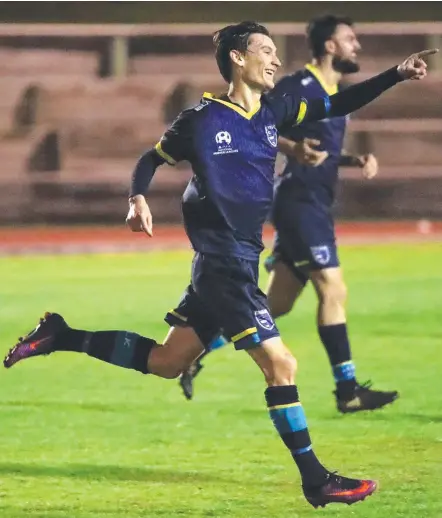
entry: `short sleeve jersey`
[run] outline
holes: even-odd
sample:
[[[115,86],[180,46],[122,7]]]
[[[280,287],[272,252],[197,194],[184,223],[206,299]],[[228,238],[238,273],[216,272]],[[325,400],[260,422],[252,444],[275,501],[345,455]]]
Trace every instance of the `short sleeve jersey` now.
[[[306,101],[291,95],[263,96],[255,108],[248,112],[230,101],[216,98],[211,94],[205,93],[199,105],[181,113],[156,146],[157,153],[170,164],[183,160],[189,161],[194,173],[183,195],[182,206],[185,228],[194,249],[200,252],[235,256],[253,260],[257,259],[262,249],[262,227],[269,213],[273,197],[274,171],[277,150],[278,128],[301,123],[309,109]]]

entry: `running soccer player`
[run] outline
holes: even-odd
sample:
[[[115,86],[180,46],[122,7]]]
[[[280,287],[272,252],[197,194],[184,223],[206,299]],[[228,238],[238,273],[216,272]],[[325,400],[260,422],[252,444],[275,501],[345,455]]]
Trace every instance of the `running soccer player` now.
[[[371,389],[369,384],[359,384],[356,379],[347,328],[345,306],[346,290],[337,250],[334,222],[331,209],[334,200],[339,166],[360,166],[364,178],[372,178],[378,173],[377,161],[373,155],[351,156],[342,152],[346,123],[346,116],[304,124],[288,130],[280,140],[280,150],[286,153],[288,160],[282,175],[276,183],[272,219],[276,232],[273,253],[265,262],[270,274],[267,290],[268,302],[274,319],[289,312],[310,279],[318,297],[317,322],[318,333],[327,353],[336,385],[335,395],[338,410],[343,413],[378,409],[392,402],[399,396],[397,391],[379,391]],[[327,15],[313,20],[308,24],[307,37],[313,60],[303,70],[282,79],[276,87],[276,92],[282,93],[287,92],[306,98],[335,94],[344,75],[358,72],[357,53],[361,48],[353,28],[353,22],[350,18]],[[327,156],[323,162],[315,167],[300,165],[291,155],[291,144],[304,138],[318,139]]]
[[[267,291],[268,303],[274,319],[289,312],[310,279],[314,286],[318,299],[317,323],[319,335],[328,355],[336,385],[335,395],[338,410],[343,413],[378,409],[392,402],[399,396],[396,391],[387,392],[372,390],[369,385],[357,383],[347,330],[345,307],[346,288],[338,258],[333,217],[331,212],[339,166],[361,166],[363,176],[370,179],[377,174],[377,161],[373,155],[353,156],[343,153],[343,144],[346,125],[346,116],[310,121],[291,128],[278,139],[279,148],[289,159],[282,174],[277,180],[271,219],[277,231],[272,255],[265,262],[270,275]],[[326,15],[312,20],[307,26],[307,38],[313,60],[301,70],[285,77],[277,84],[272,94],[290,94],[307,99],[336,94],[343,76],[360,71],[356,56],[360,49],[351,18]],[[184,394],[188,400],[193,397],[193,380],[203,367],[200,358],[178,378]],[[299,162],[299,146],[306,141],[320,144],[312,158],[311,165]],[[227,341],[222,336],[211,344],[209,351],[220,347]]]
[[[352,503],[362,500],[377,489],[375,481],[351,479],[329,472],[318,459],[313,451],[304,413],[295,383],[296,361],[282,341],[269,312],[265,295],[258,289],[258,262],[262,247],[262,228],[271,206],[273,195],[273,175],[277,149],[277,131],[302,122],[344,115],[359,108],[404,79],[420,79],[426,76],[426,66],[422,58],[434,51],[426,51],[411,56],[400,65],[334,96],[327,96],[308,102],[293,95],[262,95],[274,86],[274,74],[280,65],[275,46],[266,28],[254,22],[243,22],[222,28],[215,36],[216,58],[221,74],[229,85],[228,94],[220,98],[205,93],[199,106],[182,112],[156,146],[141,157],[134,171],[127,222],[133,231],[143,231],[152,236],[152,217],[144,195],[157,167],[165,162],[173,164],[184,159],[190,161],[194,174],[184,194],[182,206],[186,231],[195,250],[190,284],[177,308],[167,314],[166,321],[172,326],[163,344],[127,331],[87,331],[70,328],[60,314],[47,313],[34,330],[20,340],[7,354],[3,365],[10,367],[20,360],[57,351],[76,351],[118,366],[167,378],[175,378],[194,361],[221,330],[238,350],[246,350],[262,371],[268,386],[265,393],[269,414],[277,430],[299,468],[305,497],[315,508],[333,502]]]

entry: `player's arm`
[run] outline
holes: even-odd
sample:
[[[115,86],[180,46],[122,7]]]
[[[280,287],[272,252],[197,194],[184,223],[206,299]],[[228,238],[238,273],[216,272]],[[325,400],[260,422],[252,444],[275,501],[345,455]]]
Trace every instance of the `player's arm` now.
[[[190,114],[188,111],[182,113],[169,128],[155,147],[149,150],[140,157],[133,172],[130,189],[129,202],[129,211],[126,220],[126,222],[133,232],[143,232],[152,237],[152,216],[145,197],[156,170],[161,165],[167,162],[170,165],[174,165],[178,162],[188,158],[187,153],[189,148],[190,136]]]
[[[344,150],[342,150],[339,162],[339,166],[342,167],[363,167],[363,165],[362,156],[357,155],[353,155]]]
[[[321,99],[313,99],[308,101],[300,101],[308,103],[305,109],[305,115],[302,120],[306,122],[320,120],[324,118],[344,116],[355,111],[368,104],[378,97],[384,92],[403,80],[402,76],[399,73],[396,66],[382,73],[365,81],[351,86],[331,96],[327,96]]]
[[[344,167],[358,167],[362,169],[362,173],[363,177],[367,179],[371,179],[375,177],[378,173],[379,166],[376,157],[371,153],[363,155],[352,155],[343,150],[340,157],[339,166]]]
[[[417,80],[423,79],[427,74],[426,70],[427,66],[423,58],[435,53],[439,49],[433,49],[411,55],[403,63],[365,81],[351,86],[329,97],[308,100],[304,99],[300,100],[291,95],[285,94],[279,99],[270,94],[276,107],[275,116],[279,128],[286,128],[290,125],[296,125],[302,122],[319,120],[329,117],[343,116],[353,112],[371,102],[384,92],[398,83],[406,79]]]
[[[312,120],[320,120],[326,117],[330,117],[343,116],[353,112],[371,102],[384,92],[398,83],[407,80],[420,80],[427,76],[427,66],[424,58],[439,51],[436,49],[432,49],[419,52],[410,56],[400,65],[392,68],[363,82],[356,84],[329,97],[319,100],[310,101],[303,120],[307,121]]]
[[[153,147],[142,155],[138,161],[132,175],[129,200],[129,210],[125,221],[133,232],[144,232],[151,237],[153,236],[152,225],[152,216],[145,197],[146,192],[158,166],[162,165],[165,161]]]

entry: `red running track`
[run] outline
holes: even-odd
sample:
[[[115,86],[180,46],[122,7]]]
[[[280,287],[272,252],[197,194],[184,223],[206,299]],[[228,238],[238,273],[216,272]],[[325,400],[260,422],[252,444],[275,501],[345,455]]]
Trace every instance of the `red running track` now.
[[[0,228],[0,255],[14,255],[48,253],[74,253],[115,252],[160,249],[174,249],[191,248],[182,226],[154,226],[154,237],[150,238],[142,233],[132,233],[124,225],[116,227],[112,226],[38,227],[10,227]],[[419,221],[389,222],[350,222],[337,224],[337,235],[339,243],[348,244],[370,244],[396,242],[442,241],[442,222],[432,222],[424,220]],[[265,226],[264,239],[267,244],[271,244],[273,232],[271,226]]]

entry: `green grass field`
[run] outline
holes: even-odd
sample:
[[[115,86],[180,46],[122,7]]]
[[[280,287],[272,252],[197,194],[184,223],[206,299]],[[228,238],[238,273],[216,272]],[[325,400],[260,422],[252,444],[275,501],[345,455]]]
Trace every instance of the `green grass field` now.
[[[282,334],[299,360],[298,382],[316,452],[329,469],[336,469],[346,475],[372,477],[380,480],[381,490],[363,503],[351,507],[335,505],[316,512],[303,499],[295,466],[272,426],[265,409],[262,377],[245,353],[236,353],[230,346],[210,356],[196,386],[196,400],[185,402],[175,380],[167,381],[112,367],[78,354],[66,353],[29,360],[0,373],[0,518],[209,517],[261,518],[314,516],[379,518],[442,518],[441,308],[442,304],[441,244],[343,247],[341,255],[350,291],[350,330],[359,381],[371,378],[379,388],[398,389],[402,396],[394,405],[374,413],[342,416],[335,411],[330,370],[314,329],[315,299],[310,288],[293,313],[278,323]],[[129,329],[161,340],[166,331],[162,315],[176,303],[189,278],[190,255],[189,251],[125,255],[0,258],[0,333],[3,352],[33,326],[45,310],[60,311],[74,328]]]

